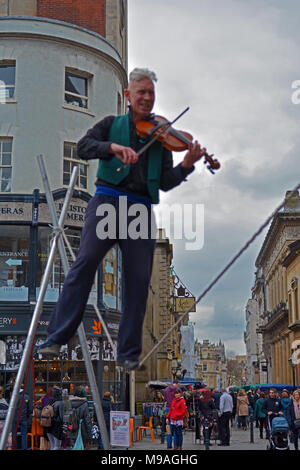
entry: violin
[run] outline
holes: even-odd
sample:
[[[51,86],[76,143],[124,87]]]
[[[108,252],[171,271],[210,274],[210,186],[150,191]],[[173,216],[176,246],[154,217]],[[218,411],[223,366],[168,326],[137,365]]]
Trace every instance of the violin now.
[[[193,143],[193,136],[187,132],[177,130],[172,127],[172,124],[180,118],[189,108],[187,108],[171,122],[159,115],[151,115],[150,119],[138,121],[136,125],[136,133],[147,143],[136,153],[139,156],[158,139],[166,149],[173,151],[182,151],[188,149],[189,145]],[[206,152],[203,154],[204,158],[204,164],[208,164],[208,169],[213,175],[215,170],[218,170],[221,166],[218,160],[211,158],[214,157]],[[128,165],[124,165],[116,169],[117,171],[121,171]]]
[[[158,115],[154,115],[148,120],[141,120],[136,123],[136,133],[143,139],[152,139],[159,140],[166,149],[173,151],[179,151],[188,150],[189,144],[193,143],[193,136],[188,132],[176,130],[170,125],[171,123],[164,117]],[[214,171],[219,169],[221,165],[218,160],[211,158],[214,156],[205,152],[204,157],[204,164],[208,164],[209,171],[214,174]]]

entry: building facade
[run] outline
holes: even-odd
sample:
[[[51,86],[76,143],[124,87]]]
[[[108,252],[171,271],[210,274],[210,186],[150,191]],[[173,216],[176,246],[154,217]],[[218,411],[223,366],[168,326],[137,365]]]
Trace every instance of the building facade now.
[[[252,306],[256,313],[256,335],[255,339],[255,329],[252,328],[252,341],[257,343],[257,357],[256,366],[260,383],[273,383],[292,384],[294,379],[299,382],[299,365],[292,362],[292,355],[294,351],[294,347],[299,338],[299,296],[297,288],[299,274],[297,248],[300,237],[300,200],[299,193],[292,194],[288,191],[286,195],[288,199],[284,208],[275,215],[256,260],[256,266],[257,270],[255,284],[252,290]],[[251,355],[251,351],[246,341],[247,355]]]
[[[81,161],[76,154],[76,144],[89,128],[106,115],[123,113],[126,107],[122,92],[127,84],[127,2],[110,0],[96,2],[92,0],[81,1],[5,0],[0,3],[0,106],[1,110],[0,127],[0,348],[1,384],[7,385],[12,381],[18,367],[30,321],[38,296],[44,269],[48,258],[52,236],[51,221],[36,156],[43,154],[57,211],[61,210],[73,167],[79,166],[79,175],[66,219],[66,234],[75,253],[78,249],[87,204],[94,192],[97,161]],[[110,388],[120,377],[120,372],[115,366],[111,350],[91,303],[97,301],[113,339],[117,337],[122,304],[122,267],[120,250],[114,246],[100,265],[84,316],[84,324],[100,386]],[[71,349],[66,346],[57,361],[36,361],[36,376],[40,378],[40,391],[68,376],[74,385],[87,381],[79,344]],[[60,261],[57,255],[47,290],[36,341],[42,341],[45,336],[48,320],[63,284],[64,277]],[[110,390],[117,395],[118,390]]]
[[[197,359],[195,367],[196,371],[196,378],[204,383],[208,388],[221,389],[227,385],[226,357],[224,344],[220,340],[218,344],[212,343],[207,339],[206,339],[201,342],[197,339],[195,343],[195,355]]]

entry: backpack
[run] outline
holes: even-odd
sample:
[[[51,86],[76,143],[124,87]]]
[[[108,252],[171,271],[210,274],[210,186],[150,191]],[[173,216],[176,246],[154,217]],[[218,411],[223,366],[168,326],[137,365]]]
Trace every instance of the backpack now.
[[[43,427],[47,427],[45,428],[51,427],[54,421],[54,410],[53,405],[55,404],[49,404],[44,407],[43,407],[40,418],[40,425]]]
[[[64,413],[63,426],[64,432],[66,432],[68,431],[72,433],[77,432],[78,428],[78,420],[77,416],[76,411],[74,408],[70,408],[69,410]]]

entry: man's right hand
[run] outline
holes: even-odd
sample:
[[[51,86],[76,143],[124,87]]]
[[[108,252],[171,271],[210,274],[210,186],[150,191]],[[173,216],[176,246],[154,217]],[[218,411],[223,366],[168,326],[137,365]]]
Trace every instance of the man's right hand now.
[[[137,154],[132,148],[124,146],[114,143],[113,142],[110,146],[110,153],[114,154],[116,157],[120,159],[123,163],[127,165],[136,163],[138,160],[138,156]]]

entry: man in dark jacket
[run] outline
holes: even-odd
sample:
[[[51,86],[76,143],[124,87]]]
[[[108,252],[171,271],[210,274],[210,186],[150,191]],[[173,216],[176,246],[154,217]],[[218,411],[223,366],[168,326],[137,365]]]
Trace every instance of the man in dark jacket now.
[[[27,450],[27,437],[28,427],[31,423],[32,414],[33,410],[32,402],[28,394],[25,392],[23,397],[24,385],[22,384],[19,394],[18,400],[16,408],[16,412],[13,420],[12,433],[13,445],[15,442],[14,449],[18,448],[17,441],[17,432],[20,431],[21,435],[21,450]]]
[[[274,389],[270,389],[269,394],[269,398],[265,399],[265,400],[262,406],[262,412],[265,413],[266,417],[266,432],[267,436],[265,437],[269,438],[270,434],[269,424],[270,422],[270,428],[273,419],[277,414],[283,415],[282,409],[282,405],[280,399],[276,397],[276,390]]]

